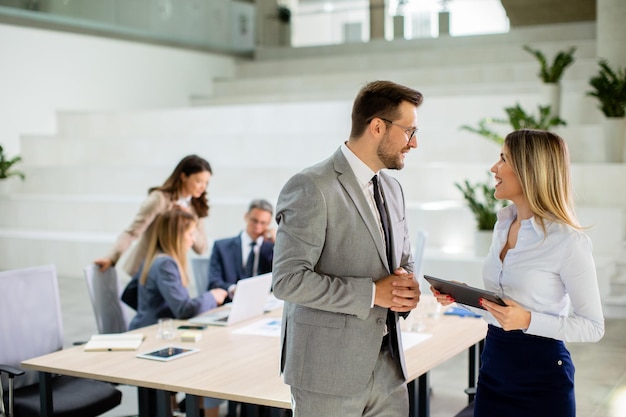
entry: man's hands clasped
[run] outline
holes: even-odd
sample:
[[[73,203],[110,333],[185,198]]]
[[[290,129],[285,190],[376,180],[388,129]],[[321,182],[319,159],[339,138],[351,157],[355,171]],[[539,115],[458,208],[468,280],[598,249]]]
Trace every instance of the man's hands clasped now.
[[[418,283],[415,279],[413,273],[409,273],[401,267],[394,271],[394,274],[381,279],[375,282],[376,287],[375,304],[381,307],[384,307],[396,312],[409,312],[417,306],[421,294]]]

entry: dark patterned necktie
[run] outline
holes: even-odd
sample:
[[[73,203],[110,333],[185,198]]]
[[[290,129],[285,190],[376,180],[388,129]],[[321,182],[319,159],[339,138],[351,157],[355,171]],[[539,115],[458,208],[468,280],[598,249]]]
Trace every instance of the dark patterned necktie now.
[[[393,272],[391,241],[389,222],[386,208],[381,196],[377,174],[372,178],[374,198],[378,212],[380,216],[381,223],[385,240],[386,253],[388,265],[390,272]],[[390,310],[387,311],[387,325],[389,346],[392,357],[395,357],[399,350],[397,343],[396,314]]]
[[[254,262],[255,258],[254,248],[256,244],[256,241],[252,241],[250,245],[250,251],[248,256],[247,259],[244,270],[244,278],[252,277],[253,275]]]
[[[392,271],[393,266],[392,261],[391,240],[388,220],[387,211],[384,203],[381,196],[379,184],[377,174],[372,178],[374,198],[376,205],[377,210],[379,214],[385,240],[386,253],[389,270]]]

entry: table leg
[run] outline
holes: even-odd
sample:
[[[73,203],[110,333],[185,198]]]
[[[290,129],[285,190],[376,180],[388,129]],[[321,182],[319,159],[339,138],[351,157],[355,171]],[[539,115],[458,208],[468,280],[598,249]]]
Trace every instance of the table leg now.
[[[137,387],[138,397],[138,405],[139,417],[152,417],[155,413],[153,412],[155,401],[154,394],[154,390],[149,388]]]
[[[172,411],[171,394],[169,391],[157,390],[149,388],[138,387],[139,413],[139,417],[172,417]]]
[[[477,361],[476,357],[477,351],[477,345],[472,345],[469,349],[469,358],[468,381],[468,387],[469,389],[468,402],[471,402],[473,400],[474,396],[473,388],[475,387],[476,379],[476,367]]]
[[[41,417],[53,417],[53,409],[52,386],[52,377],[50,373],[44,372],[39,372],[39,383],[40,405]]]
[[[250,417],[260,417],[260,406],[253,404],[245,403],[241,403],[241,416]]]
[[[171,396],[172,394],[168,391],[156,390],[156,417],[172,417],[172,403]]]
[[[407,386],[409,397],[409,417],[429,417],[430,413],[430,382],[429,373],[427,372],[417,379],[417,381],[410,381]]]
[[[269,408],[269,416],[267,417],[292,417],[291,410],[284,409],[280,408],[273,407]]]
[[[185,394],[185,409],[186,417],[201,417],[201,411],[199,405],[199,400],[200,400],[197,396],[189,394]]]
[[[476,390],[477,378],[481,363],[480,362],[481,355],[484,347],[484,339],[469,348],[469,358],[468,381],[468,387],[465,391],[468,395],[468,403],[474,400]]]

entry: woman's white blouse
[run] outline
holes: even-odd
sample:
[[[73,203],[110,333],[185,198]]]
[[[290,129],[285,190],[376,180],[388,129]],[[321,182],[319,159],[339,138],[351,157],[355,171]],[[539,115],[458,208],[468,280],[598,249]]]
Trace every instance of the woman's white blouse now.
[[[517,214],[517,209],[515,205],[504,207],[498,214],[498,220],[494,228],[492,244],[483,268],[483,280],[486,289],[494,292],[504,298],[512,299],[523,307],[531,312],[531,321],[526,333],[570,342],[593,342],[601,339],[604,333],[604,320],[597,280],[591,241],[586,234],[563,224],[552,222],[546,224],[546,236],[534,218],[522,221],[515,248],[509,250],[502,262],[499,256],[507,240],[508,231]],[[501,326],[490,314],[485,314],[485,319],[492,325]]]

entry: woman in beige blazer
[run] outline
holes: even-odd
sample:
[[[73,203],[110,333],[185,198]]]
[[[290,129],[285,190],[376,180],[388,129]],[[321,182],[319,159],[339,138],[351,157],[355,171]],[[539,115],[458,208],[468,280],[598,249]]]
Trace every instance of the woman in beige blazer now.
[[[193,250],[200,255],[205,252],[208,246],[203,219],[208,216],[209,208],[207,196],[207,186],[212,174],[210,164],[204,159],[196,155],[189,155],[181,160],[167,180],[161,186],[149,188],[148,196],[141,205],[139,210],[131,224],[123,231],[107,256],[93,261],[103,271],[116,264],[119,259],[134,241],[139,238],[139,241],[125,264],[124,269],[130,276],[135,275],[141,263],[145,257],[154,219],[159,215],[177,206],[192,213],[198,217],[194,234]]]

